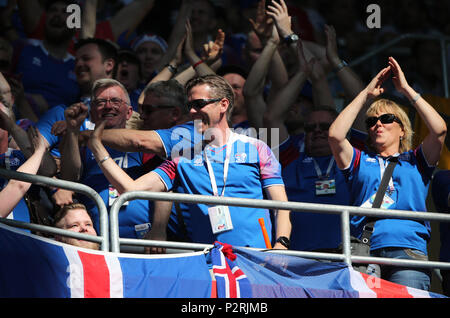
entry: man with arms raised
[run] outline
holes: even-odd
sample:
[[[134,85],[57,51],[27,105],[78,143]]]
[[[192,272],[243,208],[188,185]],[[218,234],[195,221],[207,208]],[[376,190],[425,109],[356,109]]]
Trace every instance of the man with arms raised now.
[[[140,178],[133,179],[119,169],[113,160],[102,160],[109,156],[101,141],[103,124],[98,126],[89,141],[89,146],[97,160],[101,161],[101,168],[108,180],[121,192],[141,190],[148,191],[167,191],[178,185],[178,190],[185,193],[244,198],[263,199],[264,192],[272,200],[286,201],[286,196],[281,176],[280,165],[267,145],[259,140],[233,133],[229,128],[228,122],[234,99],[233,91],[229,84],[221,77],[216,75],[210,75],[192,79],[186,86],[190,114],[195,123],[196,132],[204,135],[205,148],[192,143],[195,137],[179,151],[175,151],[173,147],[179,145],[178,140],[173,140],[172,131],[182,128],[176,126],[172,129],[155,131],[136,131],[140,142],[146,146],[138,149],[163,155],[167,154],[172,160],[164,162],[160,167]],[[258,219],[263,218],[271,236],[271,223],[267,209],[216,206],[208,206],[200,204],[192,204],[189,209],[190,221],[187,227],[194,242],[211,243],[215,240],[238,246],[266,247]],[[279,210],[276,214],[276,241],[275,248],[288,248],[286,242],[290,235],[289,211]],[[112,130],[114,136],[125,134],[117,141],[120,143],[130,136],[123,130]],[[129,143],[130,148],[137,144]]]

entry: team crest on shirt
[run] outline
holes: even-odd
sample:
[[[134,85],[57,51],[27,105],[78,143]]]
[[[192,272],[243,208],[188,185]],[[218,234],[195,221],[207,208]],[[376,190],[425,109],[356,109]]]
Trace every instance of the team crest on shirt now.
[[[42,64],[40,59],[37,57],[33,57],[32,64],[37,66],[40,67],[41,67],[41,63]]]
[[[236,153],[235,156],[235,162],[238,163],[245,163],[247,159],[247,154],[245,153]]]
[[[194,167],[195,166],[203,166],[203,157],[200,155],[196,155],[193,160]]]
[[[312,163],[313,161],[312,157],[307,156],[303,159],[302,163]]]

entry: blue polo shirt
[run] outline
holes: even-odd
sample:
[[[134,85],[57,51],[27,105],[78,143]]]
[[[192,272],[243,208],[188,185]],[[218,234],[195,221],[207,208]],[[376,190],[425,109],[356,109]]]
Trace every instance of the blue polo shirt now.
[[[394,202],[387,208],[391,209],[426,212],[426,198],[434,167],[427,164],[421,145],[417,149],[402,153],[398,157],[399,161],[393,172],[393,189],[388,186],[387,193]],[[428,221],[419,221],[403,219],[391,219],[387,218],[379,220],[375,223],[374,230],[371,240],[371,250],[388,247],[397,247],[417,249],[427,254],[427,242],[430,237],[430,225]],[[375,194],[381,181],[381,168],[378,154],[358,150],[354,147],[352,160],[350,166],[343,171],[349,186],[350,196],[350,205],[361,206]],[[365,223],[365,216],[353,216],[351,222],[353,235],[360,237],[362,228]],[[386,159],[381,158],[381,162],[386,166]]]
[[[120,210],[118,216],[120,237],[129,238],[141,238],[151,229],[145,225],[152,223],[152,217],[153,205],[151,201],[145,200],[131,200],[127,205],[123,205]],[[80,183],[87,185],[99,193],[105,204],[108,212],[113,202],[110,200],[111,192],[110,184],[102,171],[89,148],[84,147],[80,150],[83,167],[83,171]],[[108,148],[109,155],[132,179],[136,179],[146,173],[142,166],[142,153],[126,153]],[[80,196],[83,202],[92,215],[95,229],[99,234],[99,211],[94,201],[87,197]]]
[[[59,121],[65,121],[64,111],[68,107],[64,104],[60,104],[50,109],[41,116],[39,120],[35,125],[38,129],[42,136],[46,139],[50,146],[52,156],[60,157],[59,147],[60,137],[52,134],[51,130],[54,124]],[[95,126],[87,117],[80,128],[80,131],[89,130],[93,130]],[[82,101],[89,106],[89,98]]]
[[[26,160],[26,159],[21,151],[8,148],[7,152],[0,155],[0,167],[9,170],[16,171]],[[8,217],[8,218],[20,221],[26,222],[30,222],[30,217],[28,208],[26,203],[23,197],[16,206]],[[4,179],[0,178],[0,189],[5,188],[9,181],[8,179]],[[31,189],[28,191],[32,191]]]
[[[325,174],[333,157],[332,155],[319,157],[311,157],[306,154],[304,150],[305,134],[298,134],[300,135],[290,136],[280,147],[280,162],[282,166],[282,175],[285,185],[286,191],[289,201],[325,204],[342,205],[349,205],[349,196],[347,187],[344,176],[333,161],[328,177],[323,178],[327,180],[335,180],[336,189],[336,193],[332,194],[320,195],[316,194],[316,182],[321,180],[315,168],[315,160],[322,174]],[[291,218],[292,227],[291,236],[291,249],[308,251],[322,249],[333,249],[338,248],[341,242],[341,236],[340,215],[302,212],[291,211]]]
[[[65,104],[70,105],[77,101],[79,94],[79,88],[74,71],[75,64],[75,60],[73,56],[68,53],[66,58],[62,60],[56,59],[49,54],[44,47],[41,41],[37,41],[35,45],[27,45],[21,51],[17,67],[15,73],[23,73],[23,85],[26,93],[42,95],[47,102],[50,108],[59,104]]]
[[[165,184],[168,190],[175,189],[181,193],[209,195],[213,195],[212,188],[207,166],[204,159],[205,152],[210,160],[217,184],[218,192],[221,193],[224,186],[223,173],[227,147],[232,147],[231,151],[229,169],[224,195],[227,197],[263,199],[263,188],[283,184],[280,166],[270,149],[265,143],[247,136],[235,134],[233,142],[219,148],[194,149],[191,142],[191,149],[183,148],[183,156],[174,157],[174,146],[180,143],[173,141],[173,135],[166,131],[160,135],[165,145],[167,154],[172,156],[172,160],[164,163],[158,168],[154,170]],[[208,214],[208,206],[201,204],[197,205],[189,205],[189,219],[185,219],[189,234],[194,242],[211,244],[216,240],[238,246],[265,247],[264,239],[258,220],[263,217],[270,238],[272,226],[268,209],[229,207],[233,228],[232,230],[213,235]],[[189,124],[185,133],[186,138],[189,131]]]

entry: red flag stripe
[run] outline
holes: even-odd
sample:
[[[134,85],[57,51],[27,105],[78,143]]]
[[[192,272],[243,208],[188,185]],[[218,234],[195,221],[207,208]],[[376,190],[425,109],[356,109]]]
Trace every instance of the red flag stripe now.
[[[408,291],[407,287],[399,284],[393,283],[389,281],[371,276],[364,273],[361,273],[367,285],[371,290],[375,292],[378,298],[414,298]]]
[[[78,251],[79,256],[81,261],[83,265],[84,281],[84,298],[110,298],[110,277],[109,270],[103,255],[91,254],[80,251]]]

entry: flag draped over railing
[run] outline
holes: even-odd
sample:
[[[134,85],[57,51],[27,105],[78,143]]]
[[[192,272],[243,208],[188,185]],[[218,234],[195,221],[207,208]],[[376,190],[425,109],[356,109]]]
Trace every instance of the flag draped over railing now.
[[[318,298],[403,297],[444,297],[437,294],[406,287],[362,274],[343,263],[318,261],[303,258],[234,247],[216,241],[210,251],[164,255],[156,255],[113,253],[84,249],[61,243],[0,224],[0,297],[55,298],[208,298],[212,297],[225,298],[260,298],[303,297]]]

